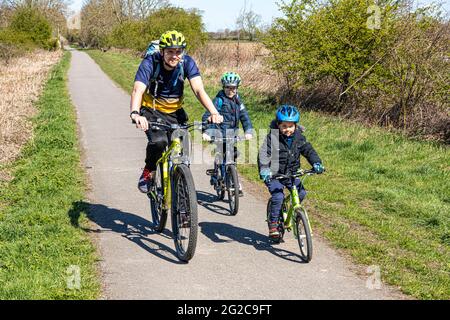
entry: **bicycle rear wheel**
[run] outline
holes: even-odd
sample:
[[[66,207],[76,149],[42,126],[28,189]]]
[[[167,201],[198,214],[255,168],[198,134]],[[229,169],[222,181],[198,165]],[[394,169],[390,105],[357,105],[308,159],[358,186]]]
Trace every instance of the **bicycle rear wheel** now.
[[[150,200],[151,213],[152,217],[153,227],[154,230],[159,233],[163,231],[165,227],[167,220],[167,209],[164,209],[164,196],[163,179],[163,175],[162,166],[158,165],[154,179],[154,183],[150,190],[148,196]]]
[[[239,184],[237,171],[235,166],[233,165],[229,165],[228,167],[227,165],[226,182],[226,187],[228,195],[228,200],[230,208],[230,214],[234,216],[238,213],[239,207]]]
[[[295,221],[297,234],[297,238],[300,249],[301,259],[306,262],[310,262],[312,258],[313,250],[311,232],[306,213],[303,208],[300,208],[295,210]]]
[[[172,203],[172,227],[175,245],[178,258],[182,261],[188,262],[194,255],[197,241],[198,223],[197,200],[195,186],[191,172],[188,166],[183,164],[177,166],[173,173],[172,188],[173,192]]]

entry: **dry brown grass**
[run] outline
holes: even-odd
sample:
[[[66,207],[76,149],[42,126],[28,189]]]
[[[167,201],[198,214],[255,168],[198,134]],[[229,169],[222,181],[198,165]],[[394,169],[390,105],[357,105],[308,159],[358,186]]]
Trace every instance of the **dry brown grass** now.
[[[207,84],[219,84],[221,75],[225,72],[232,71],[239,73],[243,81],[243,86],[249,87],[261,92],[272,93],[276,93],[283,82],[281,78],[267,67],[264,60],[270,58],[270,53],[261,43],[251,42],[241,42],[238,50],[238,45],[237,41],[232,41],[228,42],[222,41],[211,41],[203,47],[192,54],[200,68],[204,79]]]
[[[51,52],[39,50],[21,57],[15,58],[7,65],[0,61],[0,165],[7,163],[15,159],[20,152],[21,148],[32,136],[31,125],[29,118],[35,114],[36,110],[33,104],[38,98],[42,89],[46,82],[50,68],[58,62],[62,55],[62,51]],[[5,173],[1,175],[5,178]]]

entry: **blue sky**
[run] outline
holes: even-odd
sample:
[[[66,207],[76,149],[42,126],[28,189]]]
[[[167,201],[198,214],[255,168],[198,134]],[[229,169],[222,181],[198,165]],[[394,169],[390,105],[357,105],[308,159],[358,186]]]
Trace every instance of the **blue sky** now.
[[[203,11],[204,22],[208,31],[216,31],[219,29],[234,28],[236,19],[245,3],[247,3],[247,8],[252,8],[253,11],[262,16],[263,23],[270,24],[273,18],[281,16],[277,4],[280,0],[217,0],[169,0],[174,5],[186,8],[197,8]],[[73,0],[72,10],[79,11],[84,0]],[[450,1],[442,0],[440,1],[445,3],[444,7],[449,13],[450,9]],[[420,0],[415,3],[425,4],[433,2],[433,0]]]

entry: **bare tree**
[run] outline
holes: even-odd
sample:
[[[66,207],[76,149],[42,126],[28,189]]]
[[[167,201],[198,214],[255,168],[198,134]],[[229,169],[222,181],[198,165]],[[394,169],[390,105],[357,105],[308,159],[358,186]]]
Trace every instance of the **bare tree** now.
[[[241,10],[239,15],[236,21],[236,23],[238,30],[242,31],[249,36],[251,42],[254,40],[256,32],[257,32],[262,20],[261,16],[253,11],[252,6],[247,10],[247,2],[245,2],[244,6]]]
[[[105,3],[109,8],[119,23],[121,23],[127,20],[142,20],[149,16],[154,10],[170,5],[168,0],[106,0]]]
[[[144,19],[150,15],[154,10],[165,7],[169,5],[169,1],[167,0],[134,0],[134,4],[133,8],[134,16],[138,19]]]

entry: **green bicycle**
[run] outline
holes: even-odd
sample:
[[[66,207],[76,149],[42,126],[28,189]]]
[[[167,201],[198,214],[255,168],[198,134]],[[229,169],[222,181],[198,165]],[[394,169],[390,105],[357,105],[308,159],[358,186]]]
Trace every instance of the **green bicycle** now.
[[[158,161],[153,184],[149,187],[148,197],[150,201],[151,213],[155,232],[161,232],[164,230],[167,220],[169,210],[171,209],[172,229],[177,255],[181,261],[187,262],[193,258],[196,247],[198,231],[198,221],[197,198],[196,191],[192,174],[190,170],[190,160],[183,147],[184,134],[190,129],[198,124],[180,125],[168,125],[156,122],[150,122],[149,125],[152,130],[164,130],[171,134],[177,131],[181,133],[179,138],[173,139],[171,143]]]
[[[289,193],[285,198],[283,202],[281,212],[278,223],[278,228],[280,235],[278,242],[282,242],[285,231],[289,232],[293,229],[294,236],[297,240],[300,248],[300,256],[303,261],[307,262],[311,261],[313,252],[312,237],[312,231],[307,212],[300,200],[299,196],[299,192],[294,182],[296,178],[301,178],[301,184],[302,186],[306,177],[317,174],[314,170],[299,170],[296,174],[290,175],[276,175],[271,178],[280,180],[285,179],[291,179],[292,183],[292,187]],[[270,220],[270,216],[271,200],[269,200],[267,206],[267,224]]]

